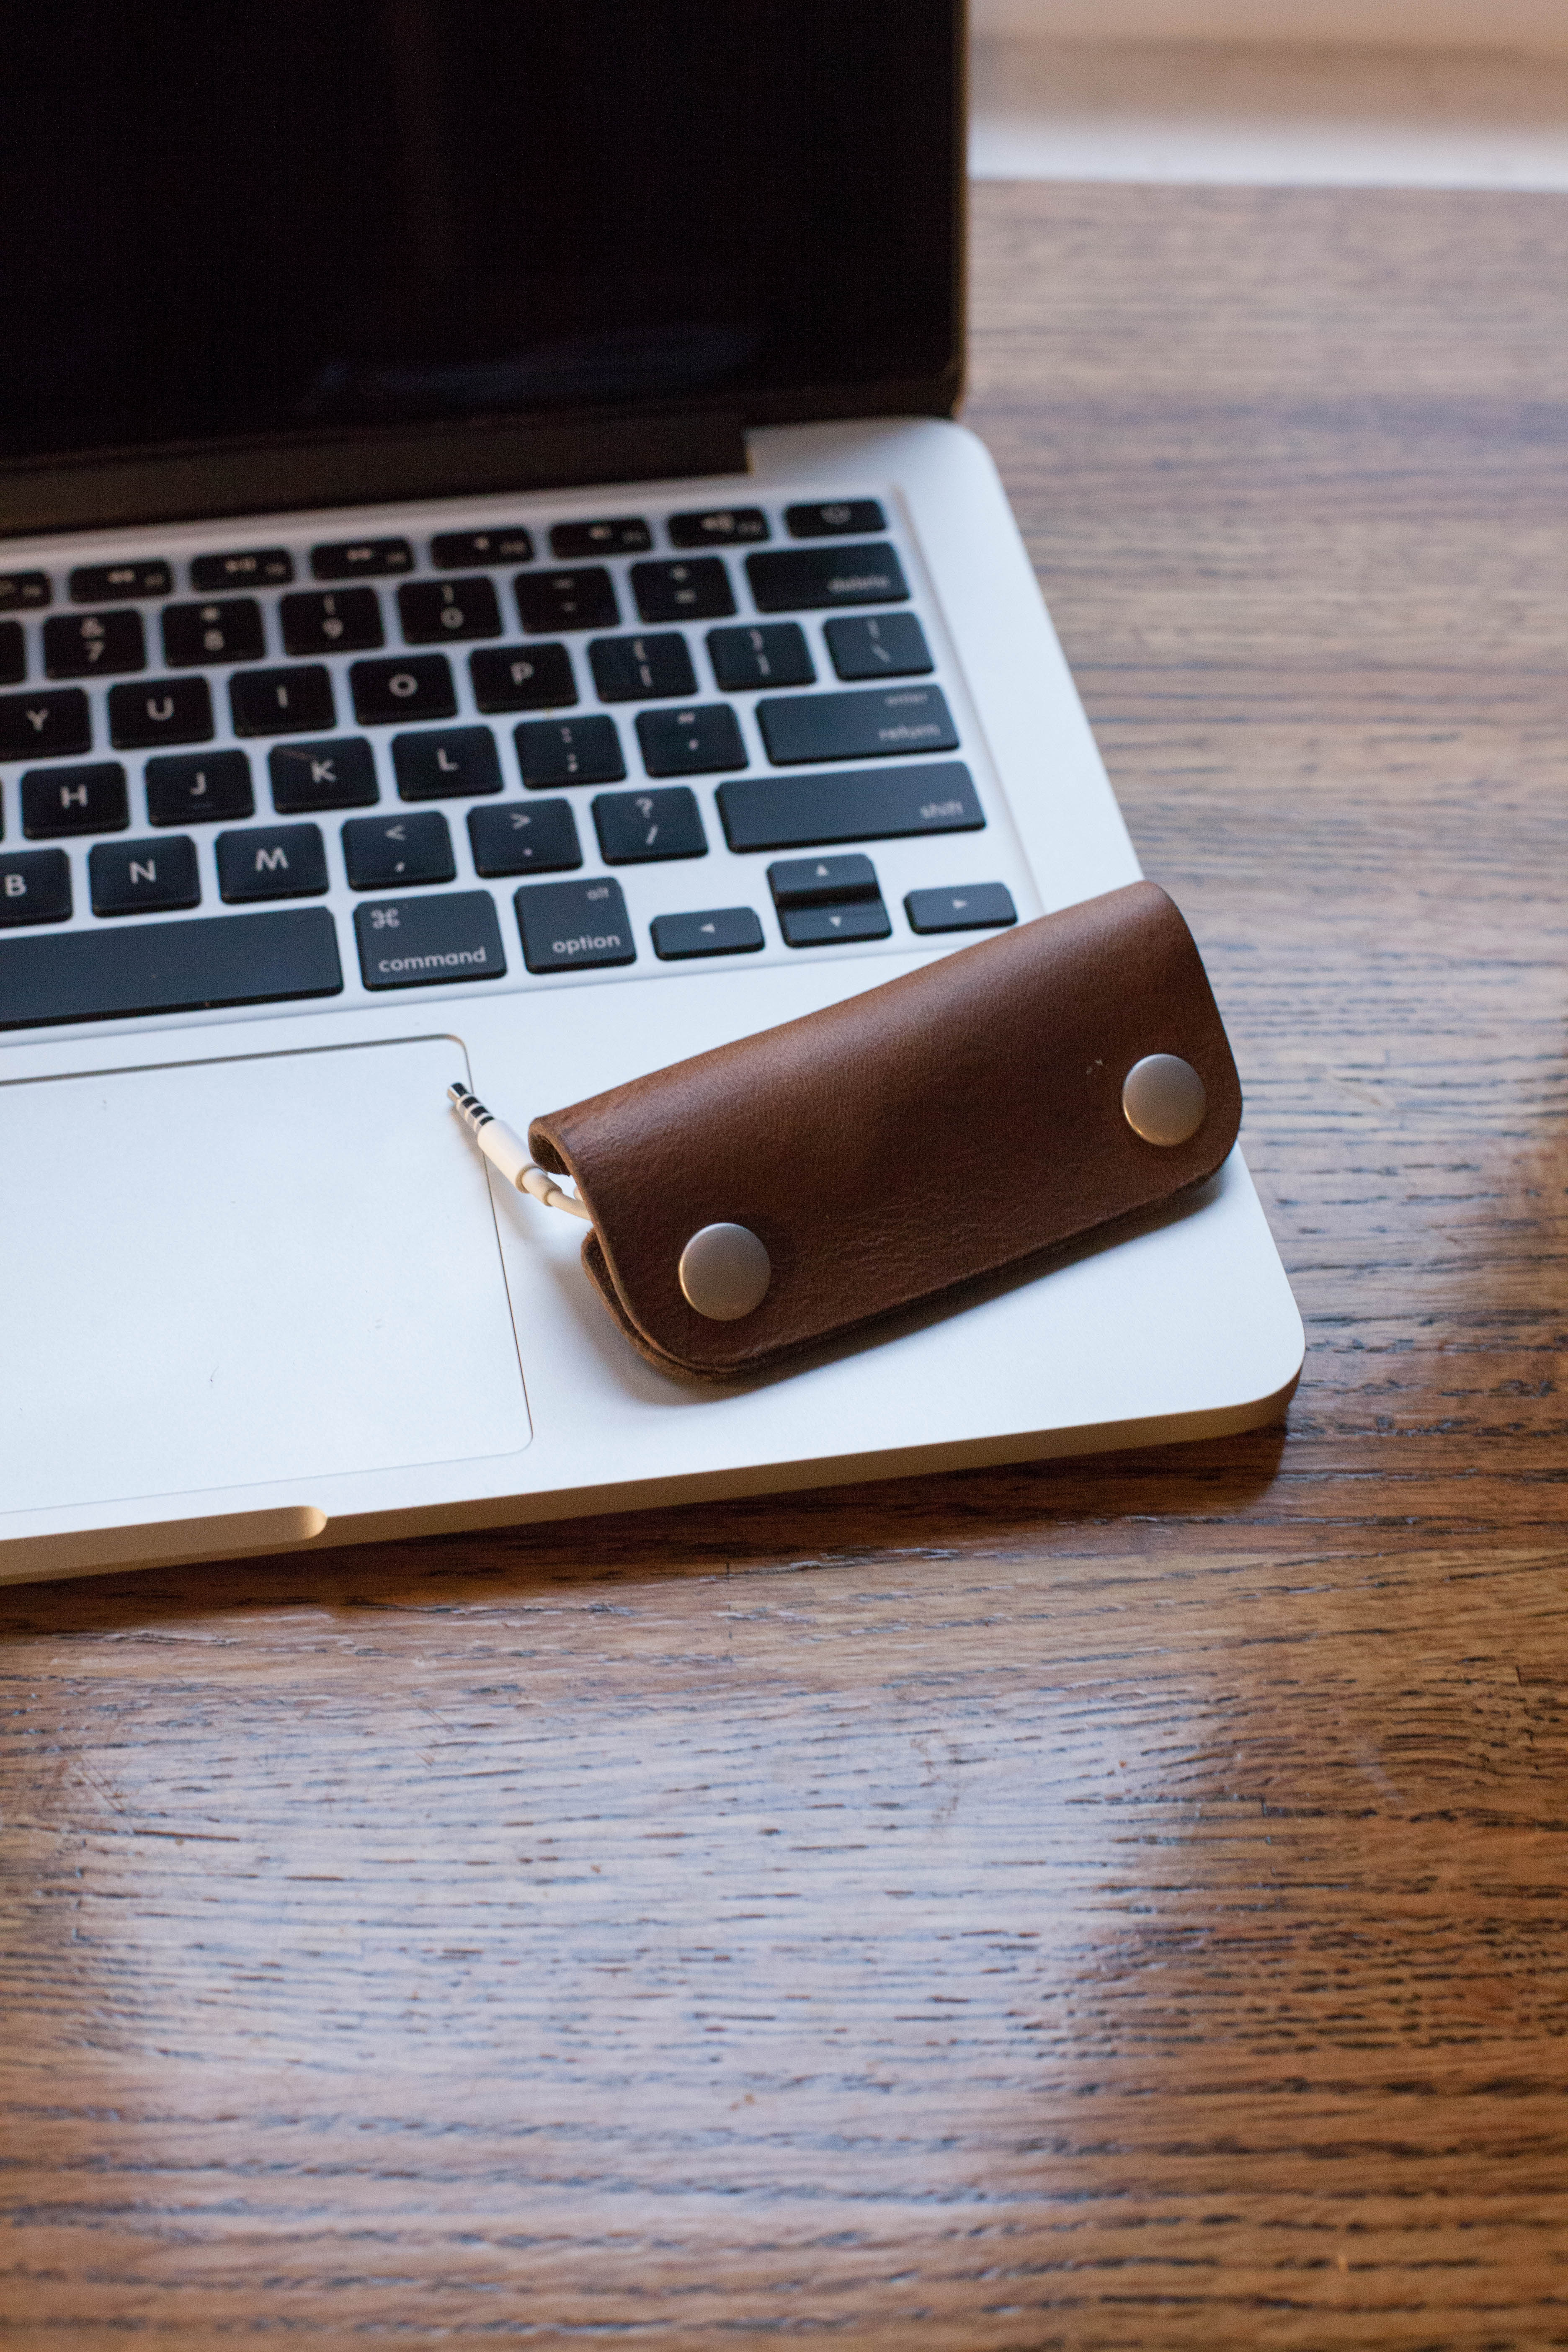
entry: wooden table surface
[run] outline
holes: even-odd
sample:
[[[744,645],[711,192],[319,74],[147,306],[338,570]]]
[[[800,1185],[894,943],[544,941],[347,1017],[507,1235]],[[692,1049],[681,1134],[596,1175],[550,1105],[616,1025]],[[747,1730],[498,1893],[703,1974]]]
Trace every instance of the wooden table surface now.
[[[15,1591],[0,1598],[0,2347],[816,2345],[961,2352],[1069,2347],[1568,2345],[1568,1640],[1563,915],[1568,772],[1568,208],[1554,195],[981,187],[975,196],[972,420],[997,454],[1148,871],[1177,893],[1206,951],[1248,1092],[1245,1142],[1309,1326],[1307,1370],[1287,1429],[1223,1444],[332,1555]]]

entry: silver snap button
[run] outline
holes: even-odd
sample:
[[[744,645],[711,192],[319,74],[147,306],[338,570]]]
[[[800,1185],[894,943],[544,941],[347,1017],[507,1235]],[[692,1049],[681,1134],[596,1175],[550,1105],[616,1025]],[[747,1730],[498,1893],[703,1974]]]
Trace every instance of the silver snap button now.
[[[678,1272],[681,1291],[693,1310],[709,1319],[730,1321],[746,1317],[759,1306],[771,1285],[771,1262],[764,1245],[752,1232],[735,1223],[717,1223],[701,1228],[689,1239],[679,1260]]]
[[[1141,1058],[1129,1071],[1123,1084],[1121,1104],[1129,1126],[1142,1139],[1153,1145],[1171,1149],[1190,1139],[1200,1129],[1206,1112],[1206,1093],[1199,1075],[1186,1060],[1168,1054],[1156,1054]]]

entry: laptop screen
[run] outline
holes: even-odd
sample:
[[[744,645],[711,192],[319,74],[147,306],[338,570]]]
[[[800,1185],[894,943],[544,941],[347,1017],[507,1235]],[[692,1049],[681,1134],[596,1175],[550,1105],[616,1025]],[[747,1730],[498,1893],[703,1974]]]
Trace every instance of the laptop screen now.
[[[0,457],[7,460],[624,407],[725,407],[751,420],[864,412],[878,386],[952,383],[958,341],[954,0],[173,0],[128,7],[124,0],[0,1],[0,209],[5,253],[0,299]]]

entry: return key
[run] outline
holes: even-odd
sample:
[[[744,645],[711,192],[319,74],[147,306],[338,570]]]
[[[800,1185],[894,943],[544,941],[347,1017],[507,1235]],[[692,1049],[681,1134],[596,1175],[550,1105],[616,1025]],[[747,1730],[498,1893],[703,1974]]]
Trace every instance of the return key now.
[[[883,756],[908,757],[911,752],[952,751],[959,741],[944,697],[934,686],[901,686],[869,691],[767,698],[756,705],[756,716],[771,763],[777,765]]]

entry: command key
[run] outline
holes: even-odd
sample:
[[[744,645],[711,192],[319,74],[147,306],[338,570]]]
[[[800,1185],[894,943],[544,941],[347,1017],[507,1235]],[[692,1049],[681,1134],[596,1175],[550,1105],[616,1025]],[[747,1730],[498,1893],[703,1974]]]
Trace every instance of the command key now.
[[[358,907],[354,920],[362,971],[366,988],[379,990],[504,976],[506,964],[494,902],[487,891],[474,891],[441,897],[377,900]]]

